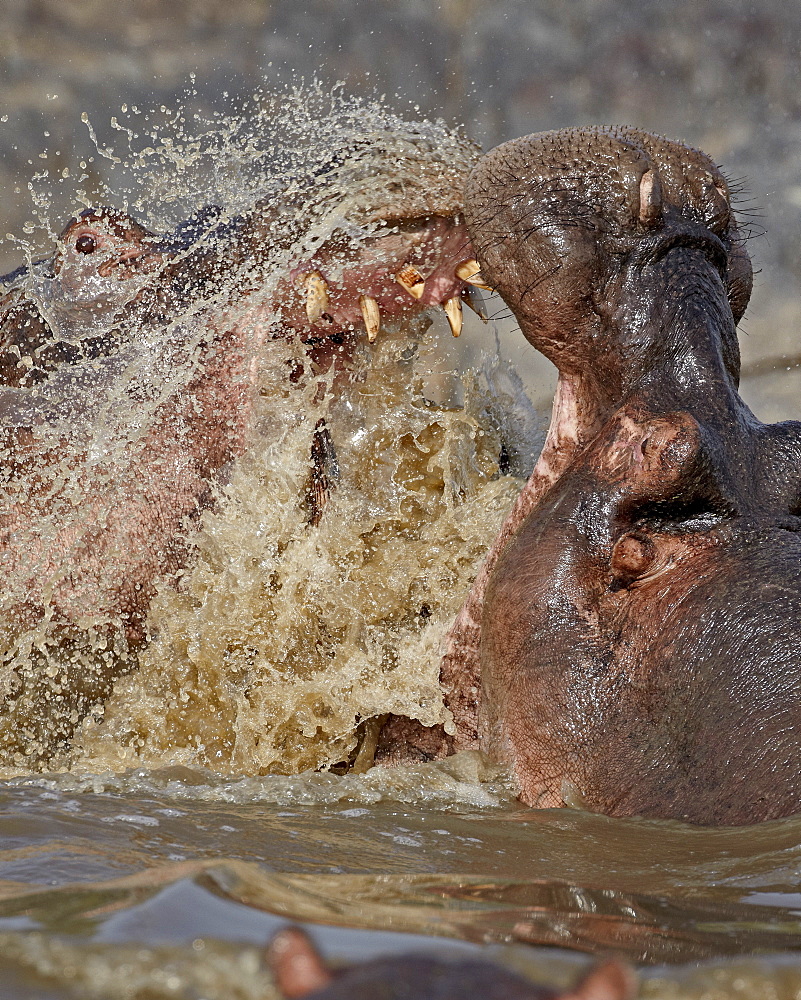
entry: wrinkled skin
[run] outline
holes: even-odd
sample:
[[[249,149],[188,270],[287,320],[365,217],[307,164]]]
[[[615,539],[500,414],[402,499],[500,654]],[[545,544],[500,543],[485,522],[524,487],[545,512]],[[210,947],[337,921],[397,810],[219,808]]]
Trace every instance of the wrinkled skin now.
[[[484,157],[467,182],[465,215],[482,272],[513,310],[523,334],[560,369],[552,423],[541,458],[456,622],[442,670],[445,689],[481,684],[479,719],[465,713],[460,740],[468,745],[477,731],[482,747],[512,765],[523,801],[542,808],[572,804],[615,815],[667,816],[704,824],[746,824],[794,813],[801,809],[801,776],[798,765],[801,724],[801,423],[761,424],[738,396],[739,357],[735,327],[747,304],[752,274],[722,174],[704,154],[633,129],[589,129],[540,134],[504,144]]]
[[[613,960],[597,965],[570,991],[560,994],[489,962],[481,960],[445,961],[415,954],[375,960],[332,973],[325,965],[306,934],[298,928],[290,927],[278,933],[268,947],[266,958],[279,990],[289,1000],[306,997],[310,1000],[451,1000],[479,997],[483,1000],[625,1000],[632,1000],[637,990],[633,973],[625,966]]]

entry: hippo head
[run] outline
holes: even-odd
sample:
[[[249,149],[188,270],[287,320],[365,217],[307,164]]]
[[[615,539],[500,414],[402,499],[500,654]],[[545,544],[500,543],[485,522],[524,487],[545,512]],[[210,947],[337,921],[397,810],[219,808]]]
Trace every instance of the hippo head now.
[[[482,698],[480,725],[483,746],[512,764],[524,801],[544,807],[574,803],[617,815],[641,814],[715,823],[743,823],[789,814],[801,808],[801,780],[797,764],[801,726],[801,476],[801,424],[761,425],[737,394],[739,363],[735,327],[749,299],[752,271],[732,212],[726,180],[708,157],[683,145],[631,129],[584,129],[538,135],[501,145],[482,160],[468,180],[465,215],[484,278],[502,293],[528,339],[560,369],[553,420],[540,461],[477,586],[468,618],[480,662]]]
[[[734,326],[745,310],[751,291],[751,266],[732,212],[727,182],[705,154],[634,129],[558,131],[504,144],[488,154],[470,177],[467,193],[467,215],[485,273],[515,313],[525,336],[565,374],[586,384],[596,399],[619,398],[633,385],[683,351],[688,325],[676,311],[721,309],[711,350],[718,350],[731,377],[737,379],[739,360]],[[665,260],[665,283],[640,278],[646,270]],[[719,281],[728,303],[715,303]],[[672,282],[682,289],[668,295]],[[673,259],[682,260],[671,276]],[[669,257],[676,248],[686,252]]]
[[[332,972],[328,968],[309,937],[299,927],[286,927],[277,933],[266,949],[265,958],[280,995],[287,998],[306,998],[314,1000],[366,1000],[378,997],[388,1000],[460,1000],[464,997],[479,996],[486,1000],[632,1000],[637,991],[637,980],[631,969],[613,959],[595,965],[569,991],[560,993],[482,958],[447,960],[412,953],[394,957],[376,959]]]
[[[117,208],[85,209],[66,224],[48,256],[0,278],[0,683],[0,758],[47,759],[55,742],[68,743],[89,706],[103,702],[120,674],[136,667],[155,630],[147,620],[156,593],[176,590],[194,562],[201,518],[227,491],[237,461],[280,448],[284,426],[275,431],[263,415],[274,399],[284,425],[298,428],[300,454],[285,457],[299,485],[297,504],[288,508],[302,539],[319,520],[339,471],[331,435],[317,418],[334,398],[363,377],[367,359],[388,353],[391,343],[369,346],[393,320],[416,335],[429,322],[421,313],[433,306],[442,306],[456,336],[471,286],[458,274],[472,261],[460,209],[464,179],[477,158],[475,147],[442,128],[387,130],[320,153],[308,173],[289,176],[277,172],[236,213],[208,204],[170,230],[155,232]],[[409,177],[398,179],[398,163],[415,164]]]

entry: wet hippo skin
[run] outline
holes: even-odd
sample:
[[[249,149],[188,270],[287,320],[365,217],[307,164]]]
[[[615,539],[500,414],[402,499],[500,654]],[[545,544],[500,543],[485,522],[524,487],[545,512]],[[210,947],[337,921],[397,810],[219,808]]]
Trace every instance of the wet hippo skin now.
[[[536,135],[501,145],[482,159],[467,182],[465,218],[484,278],[502,294],[528,339],[560,369],[553,418],[541,458],[456,622],[442,668],[446,690],[481,679],[479,719],[462,721],[463,745],[478,731],[481,747],[512,764],[523,801],[541,807],[575,804],[610,814],[678,818],[701,824],[742,824],[793,814],[801,808],[798,756],[801,716],[801,517],[801,423],[763,425],[738,396],[739,355],[735,327],[750,297],[751,269],[722,174],[705,154],[634,129],[584,129]]]
[[[281,995],[289,999],[306,997],[310,1000],[452,1000],[475,997],[484,1000],[631,1000],[636,994],[636,979],[628,967],[614,960],[598,964],[569,992],[559,993],[485,960],[448,961],[415,954],[373,960],[333,973],[326,966],[307,935],[300,928],[289,927],[276,934],[267,949],[266,959]]]

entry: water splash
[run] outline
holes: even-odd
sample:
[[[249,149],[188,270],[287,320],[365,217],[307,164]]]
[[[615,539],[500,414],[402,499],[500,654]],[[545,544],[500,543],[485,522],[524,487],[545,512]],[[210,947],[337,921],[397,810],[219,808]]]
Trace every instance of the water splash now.
[[[336,242],[348,260],[389,221],[458,212],[461,182],[476,154],[471,146],[440,123],[405,122],[383,106],[311,89],[278,98],[259,95],[245,114],[203,121],[164,109],[168,127],[115,123],[126,149],[96,142],[112,169],[104,199],[136,214],[148,227],[138,249],[88,293],[91,311],[74,294],[86,289],[83,272],[49,260],[18,273],[9,287],[36,302],[50,323],[17,385],[2,392],[6,543],[1,553],[8,581],[0,610],[4,704],[0,725],[0,758],[8,774],[36,767],[94,770],[184,764],[243,774],[294,772],[349,760],[363,722],[392,713],[450,727],[438,682],[439,643],[520,484],[520,478],[530,467],[535,416],[514,376],[496,359],[460,377],[424,315],[390,324],[374,346],[356,332],[321,361],[282,312],[281,283],[324,244]],[[325,510],[312,516],[315,441],[321,427],[335,460],[336,488],[326,492]],[[260,211],[258,243],[241,241],[242,217]],[[167,245],[171,262],[155,272],[136,264]],[[40,191],[42,230],[55,232]],[[88,204],[89,191],[78,187],[76,203]]]

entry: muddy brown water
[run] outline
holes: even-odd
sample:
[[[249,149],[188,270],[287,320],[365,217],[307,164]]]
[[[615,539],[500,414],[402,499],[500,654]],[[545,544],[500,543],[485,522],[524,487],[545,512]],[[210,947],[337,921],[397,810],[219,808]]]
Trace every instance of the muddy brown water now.
[[[575,811],[521,810],[501,777],[473,754],[441,764],[354,777],[319,774],[236,779],[178,767],[122,775],[28,777],[5,782],[0,800],[0,921],[2,997],[270,996],[270,983],[259,961],[260,945],[287,920],[304,922],[332,960],[350,960],[411,949],[455,956],[479,946],[498,960],[551,983],[568,982],[582,963],[579,953],[616,950],[642,966],[641,995],[651,997],[795,997],[801,989],[801,964],[797,956],[801,894],[797,893],[801,826],[796,818],[747,829],[699,830],[674,823],[616,820]]]
[[[179,591],[165,587],[151,611],[152,642],[134,672],[120,678],[104,705],[77,719],[71,739],[48,742],[48,720],[63,721],[62,661],[41,630],[13,636],[3,670],[50,669],[53,704],[5,706],[0,793],[0,998],[271,997],[273,988],[260,960],[260,946],[286,920],[304,923],[332,961],[345,961],[413,949],[455,956],[479,950],[538,979],[564,985],[593,953],[617,952],[640,967],[642,997],[801,997],[801,820],[794,818],[743,829],[703,830],[668,822],[611,819],[575,810],[535,811],[520,806],[504,773],[473,752],[437,764],[343,775],[326,770],[355,751],[358,719],[402,710],[429,723],[446,720],[436,686],[437,645],[491,537],[533,460],[545,420],[499,352],[492,325],[469,365],[455,365],[442,320],[387,332],[374,348],[358,348],[359,376],[343,391],[320,393],[313,380],[291,388],[274,374],[295,358],[290,342],[253,355],[262,367],[250,447],[200,531],[194,562]],[[219,159],[211,146],[155,144],[120,167],[130,205],[164,225],[191,200],[217,200],[238,211],[269,178],[252,174],[253,154],[278,142],[274,105],[267,134],[230,121],[229,136],[250,138]],[[324,415],[340,454],[342,488],[333,496],[333,514],[310,533],[296,502],[308,472],[308,436]],[[391,113],[368,104],[328,113],[305,97],[283,112],[287,130],[323,120],[328,144],[357,130],[401,127]],[[47,176],[36,182],[41,222],[30,243],[31,255],[59,225],[48,216]],[[118,407],[97,404],[98,442],[122,441]],[[501,443],[514,459],[508,471],[499,467]],[[32,725],[36,740],[17,737]]]

